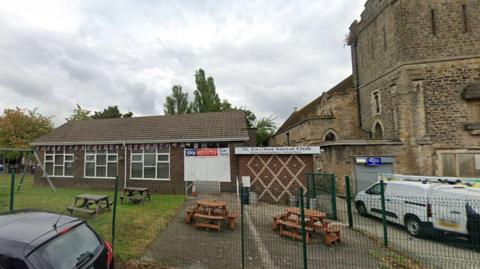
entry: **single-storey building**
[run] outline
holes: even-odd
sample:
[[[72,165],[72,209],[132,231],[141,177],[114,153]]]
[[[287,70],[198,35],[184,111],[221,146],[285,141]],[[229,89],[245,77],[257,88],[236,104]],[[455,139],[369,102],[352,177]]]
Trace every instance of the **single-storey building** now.
[[[204,180],[216,180],[220,183],[222,190],[235,190],[238,176],[237,162],[234,152],[235,146],[255,146],[255,130],[247,130],[244,113],[240,111],[201,113],[190,114],[76,121],[68,122],[31,143],[44,167],[44,171],[36,169],[34,180],[35,185],[47,184],[46,173],[55,186],[112,188],[115,176],[119,176],[122,186],[149,186],[153,192],[166,193],[185,193],[186,185],[185,181]]]

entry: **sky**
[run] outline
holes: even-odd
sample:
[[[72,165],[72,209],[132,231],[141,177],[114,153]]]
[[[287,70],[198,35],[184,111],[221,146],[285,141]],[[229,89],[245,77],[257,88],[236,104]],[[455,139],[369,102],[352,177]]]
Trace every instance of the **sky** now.
[[[36,1],[13,0],[1,2],[0,11],[0,109],[18,107],[33,109],[37,108],[40,113],[50,116],[56,126],[65,122],[65,117],[71,114],[76,103],[92,111],[101,110],[110,105],[118,105],[122,112],[131,111],[137,116],[163,114],[163,104],[173,85],[181,85],[192,99],[195,88],[194,73],[200,68],[214,78],[220,99],[227,99],[235,106],[248,108],[259,117],[273,116],[280,125],[296,108],[300,108],[351,74],[350,50],[344,41],[350,25],[361,13],[365,1],[359,0],[228,0],[186,0],[182,1],[126,0],[48,0]]]

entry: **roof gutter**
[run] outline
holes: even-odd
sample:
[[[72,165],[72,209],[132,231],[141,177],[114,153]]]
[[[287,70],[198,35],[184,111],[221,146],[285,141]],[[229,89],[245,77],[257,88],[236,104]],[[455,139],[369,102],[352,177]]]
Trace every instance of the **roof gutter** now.
[[[126,144],[144,144],[167,143],[191,143],[214,142],[227,142],[244,141],[248,141],[250,137],[241,137],[237,138],[219,138],[197,139],[182,139],[160,140],[136,140],[114,141],[89,141],[67,142],[33,142],[29,144],[33,146],[56,145],[54,146],[61,145],[95,145]]]

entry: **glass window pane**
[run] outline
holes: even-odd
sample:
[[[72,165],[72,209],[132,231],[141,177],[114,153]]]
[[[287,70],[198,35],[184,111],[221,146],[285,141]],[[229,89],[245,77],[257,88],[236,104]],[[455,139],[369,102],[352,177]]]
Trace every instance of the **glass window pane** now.
[[[131,174],[133,178],[142,178],[142,163],[132,163],[131,168],[132,166],[132,170]]]
[[[137,162],[142,162],[143,160],[143,155],[139,154],[133,154],[132,157],[132,161]]]
[[[53,175],[53,163],[47,163],[45,164],[46,174],[50,176]]]
[[[86,162],[86,167],[85,176],[89,177],[93,177],[95,176],[94,171],[95,173],[95,164],[91,162],[87,163]]]
[[[63,176],[63,166],[55,166],[54,169],[54,175],[57,176]]]
[[[169,155],[158,155],[158,159],[159,163],[161,161],[168,161],[169,159]]]
[[[169,177],[169,164],[167,163],[158,163],[157,168],[157,178],[164,179],[168,179]]]
[[[155,178],[155,167],[144,167],[144,178]]]
[[[475,160],[475,155],[473,154],[458,154],[458,158],[459,168],[460,177],[479,177],[480,175],[480,170],[476,169]]]
[[[169,153],[169,148],[167,147],[160,147],[162,148],[159,147],[157,151],[159,153]]]
[[[117,155],[108,155],[108,161],[111,162],[116,162],[117,160]]]
[[[73,161],[74,160],[74,156],[69,154],[70,155],[65,155],[65,161]]]
[[[144,165],[147,166],[155,166],[156,164],[156,155],[154,154],[145,154],[144,157]]]
[[[65,165],[65,176],[73,176],[73,162],[66,162]]]
[[[95,155],[86,155],[86,162],[94,162],[95,160]]]
[[[58,165],[62,165],[63,163],[63,154],[56,154],[55,157],[55,164]]]
[[[46,159],[45,157],[46,161],[53,161],[53,155],[46,155]]]
[[[96,177],[106,177],[106,167],[96,167]]]
[[[117,163],[109,163],[108,166],[107,176],[110,177],[116,177],[117,175]]]
[[[454,177],[456,176],[455,161],[454,154],[441,154],[442,162],[442,172],[443,176],[450,176]]]
[[[96,164],[99,165],[106,165],[106,155],[97,155],[96,158]]]

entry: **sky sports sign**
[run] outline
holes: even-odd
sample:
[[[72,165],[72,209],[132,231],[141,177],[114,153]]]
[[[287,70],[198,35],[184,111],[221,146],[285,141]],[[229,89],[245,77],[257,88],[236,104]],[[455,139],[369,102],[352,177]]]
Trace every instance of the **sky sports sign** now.
[[[229,149],[227,148],[202,148],[198,149],[185,149],[185,156],[188,157],[211,157],[224,156],[228,156],[229,154]]]

